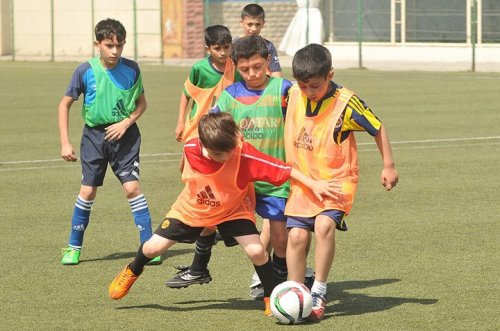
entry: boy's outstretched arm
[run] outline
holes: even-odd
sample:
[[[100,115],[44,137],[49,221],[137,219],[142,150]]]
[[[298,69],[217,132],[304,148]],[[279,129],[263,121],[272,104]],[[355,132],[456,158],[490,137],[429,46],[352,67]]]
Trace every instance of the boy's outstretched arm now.
[[[334,179],[330,180],[315,180],[305,175],[297,169],[292,168],[290,177],[295,180],[300,182],[309,188],[319,201],[323,201],[323,196],[327,196],[333,198],[337,198],[342,192],[340,183]]]
[[[69,111],[74,101],[72,97],[68,96],[64,96],[61,100],[58,107],[58,122],[60,135],[61,151],[61,155],[63,159],[67,161],[76,162],[77,158],[76,159],[74,149],[69,140],[68,126],[69,122]]]
[[[387,191],[390,191],[398,182],[399,177],[397,172],[395,168],[390,142],[385,127],[382,125],[379,130],[379,131],[375,137],[375,139],[383,161],[383,169],[381,175],[381,182]]]
[[[147,102],[144,93],[136,101],[136,107],[134,111],[130,115],[130,116],[117,123],[115,123],[105,128],[106,132],[105,140],[119,140],[125,133],[127,129],[139,119],[146,110],[147,106]]]
[[[179,105],[179,109],[177,127],[176,125],[175,134],[176,140],[180,142],[182,139],[182,134],[184,130],[185,126],[186,116],[186,112],[189,101],[189,98],[183,93],[182,92],[181,95]]]

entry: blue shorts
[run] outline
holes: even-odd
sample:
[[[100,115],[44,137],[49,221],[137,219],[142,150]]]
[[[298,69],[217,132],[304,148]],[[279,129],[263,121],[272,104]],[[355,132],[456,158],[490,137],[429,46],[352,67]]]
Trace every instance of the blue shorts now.
[[[315,217],[302,217],[288,216],[287,221],[287,229],[294,228],[300,228],[307,229],[314,232]],[[347,231],[348,229],[347,225],[344,220],[346,213],[343,211],[337,210],[331,209],[333,210],[327,210],[323,211],[318,215],[325,215],[332,219],[336,224],[336,229],[342,231]]]
[[[110,165],[115,175],[122,184],[127,182],[139,180],[139,158],[141,139],[140,131],[138,127],[135,123],[129,127],[122,138],[116,141],[106,141],[104,138],[106,134],[105,129],[108,125],[101,125],[93,128],[85,126],[83,131],[80,149],[80,154],[82,169],[82,177],[81,184],[94,187],[102,186],[108,164]]]
[[[284,213],[286,202],[287,200],[284,198],[277,197],[259,194],[256,194],[256,205],[255,210],[258,215],[263,218],[275,221],[286,221],[287,219]]]

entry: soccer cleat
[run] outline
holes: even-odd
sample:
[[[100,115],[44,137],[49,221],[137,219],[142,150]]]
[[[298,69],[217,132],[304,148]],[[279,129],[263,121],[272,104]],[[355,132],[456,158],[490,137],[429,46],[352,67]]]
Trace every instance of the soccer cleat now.
[[[251,298],[252,298],[255,300],[263,300],[264,296],[264,289],[262,285],[260,284],[252,288],[251,289],[249,294]]]
[[[316,322],[321,321],[324,317],[326,305],[326,300],[325,296],[317,293],[312,292],[312,296],[313,302],[313,306],[310,314],[307,318],[307,320],[314,322]]]
[[[75,265],[79,264],[79,259],[81,251],[77,249],[75,249],[71,247],[66,248],[62,250],[62,255],[61,264],[66,265]]]
[[[158,256],[154,258],[149,262],[148,261],[147,265],[158,265],[162,263],[161,258],[161,256]]]
[[[120,272],[115,278],[112,282],[109,287],[109,294],[110,298],[117,300],[122,298],[127,295],[131,286],[132,286],[139,276],[135,275],[128,266]]]
[[[313,269],[309,267],[307,267],[305,273],[305,279],[304,284],[310,291],[315,281],[315,273]]]
[[[264,297],[263,300],[265,305],[264,314],[266,316],[273,316],[271,309],[270,301],[270,297]]]
[[[196,284],[205,284],[211,282],[212,278],[210,274],[208,269],[201,272],[192,271],[189,267],[177,267],[178,271],[176,275],[165,283],[166,286],[172,288],[184,288]]]

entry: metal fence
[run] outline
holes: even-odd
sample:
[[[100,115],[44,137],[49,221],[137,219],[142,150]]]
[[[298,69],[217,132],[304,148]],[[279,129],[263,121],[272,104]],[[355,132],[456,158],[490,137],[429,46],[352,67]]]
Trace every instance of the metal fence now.
[[[363,65],[363,55],[373,46],[424,46],[447,45],[465,47],[469,52],[473,69],[477,60],[475,53],[478,47],[498,50],[500,39],[500,0],[262,0],[253,2],[260,4],[266,11],[266,27],[263,35],[279,46],[287,29],[300,9],[305,7],[306,19],[305,39],[307,44],[318,32],[308,27],[315,22],[308,15],[318,8],[321,16],[321,41],[326,45],[340,49],[347,45],[356,45],[359,65]],[[205,26],[213,24],[224,24],[234,31],[239,31],[239,17],[241,9],[249,1],[227,0],[0,0],[0,52],[3,58],[25,58],[56,61],[61,61],[87,57],[94,55],[92,30],[96,22],[102,18],[113,17],[123,22],[128,31],[128,44],[123,55],[138,59],[156,61],[164,61],[164,41],[165,23],[162,17],[166,1],[176,1],[180,3],[188,1],[197,3],[202,9]],[[184,26],[189,26],[190,22],[183,21]]]

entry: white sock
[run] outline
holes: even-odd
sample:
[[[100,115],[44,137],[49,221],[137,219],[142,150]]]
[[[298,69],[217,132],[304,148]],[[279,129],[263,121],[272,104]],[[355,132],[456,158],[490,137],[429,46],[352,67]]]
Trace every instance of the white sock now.
[[[326,295],[327,289],[327,283],[325,282],[320,282],[316,280],[315,280],[311,290],[312,293],[316,293],[322,295],[322,296]]]

